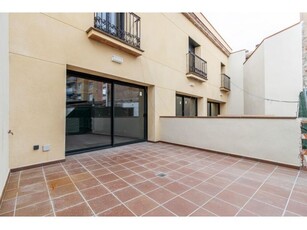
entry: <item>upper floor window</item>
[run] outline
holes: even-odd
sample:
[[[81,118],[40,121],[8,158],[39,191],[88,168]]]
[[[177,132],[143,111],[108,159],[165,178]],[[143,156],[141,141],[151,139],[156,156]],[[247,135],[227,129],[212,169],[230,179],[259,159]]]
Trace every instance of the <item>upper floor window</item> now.
[[[130,45],[135,47],[140,48],[140,21],[141,23],[140,17],[133,13],[124,13],[104,12],[95,13],[94,22],[95,28],[105,32],[117,38]]]

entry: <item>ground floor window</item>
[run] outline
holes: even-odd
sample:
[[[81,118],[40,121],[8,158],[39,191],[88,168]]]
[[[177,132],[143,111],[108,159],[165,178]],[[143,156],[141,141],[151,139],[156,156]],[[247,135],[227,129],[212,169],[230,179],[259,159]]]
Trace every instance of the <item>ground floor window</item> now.
[[[216,116],[220,115],[220,103],[211,102],[207,102],[207,112],[208,116]]]
[[[146,129],[147,123],[147,119],[146,88],[144,87],[111,80],[92,76],[70,71],[68,70],[66,84],[66,152],[67,154],[83,151],[90,150],[107,146],[112,146],[146,140],[147,133]]]
[[[186,96],[176,94],[176,116],[197,116],[197,98]]]

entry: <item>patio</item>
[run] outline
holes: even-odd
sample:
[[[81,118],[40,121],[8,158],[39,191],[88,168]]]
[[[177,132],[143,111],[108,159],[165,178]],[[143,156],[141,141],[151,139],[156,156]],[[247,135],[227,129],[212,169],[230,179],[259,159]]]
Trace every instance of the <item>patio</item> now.
[[[11,173],[0,208],[0,216],[307,216],[307,172],[266,163],[199,150],[191,148],[162,143],[145,143],[140,143],[71,156],[67,157],[65,162]]]

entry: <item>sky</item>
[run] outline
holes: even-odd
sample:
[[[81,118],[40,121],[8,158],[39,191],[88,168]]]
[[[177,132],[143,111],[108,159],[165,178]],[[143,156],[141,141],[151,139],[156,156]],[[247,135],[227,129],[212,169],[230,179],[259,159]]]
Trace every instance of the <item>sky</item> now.
[[[204,11],[203,14],[215,28],[228,44],[233,49],[231,50],[236,51],[246,49],[250,51],[254,50],[255,46],[261,42],[265,38],[277,32],[295,24],[300,21],[300,13],[298,12],[239,12],[208,12]]]

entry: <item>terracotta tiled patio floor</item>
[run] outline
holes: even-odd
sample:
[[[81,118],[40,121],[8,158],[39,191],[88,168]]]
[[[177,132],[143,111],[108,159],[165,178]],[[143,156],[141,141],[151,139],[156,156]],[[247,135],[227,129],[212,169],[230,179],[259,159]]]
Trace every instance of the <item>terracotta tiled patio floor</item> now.
[[[240,158],[234,157],[163,143],[140,143],[131,145],[71,156],[67,157],[65,162],[12,173],[0,207],[0,215],[5,216],[307,216],[307,172]],[[164,177],[157,176],[158,173],[165,173]]]

